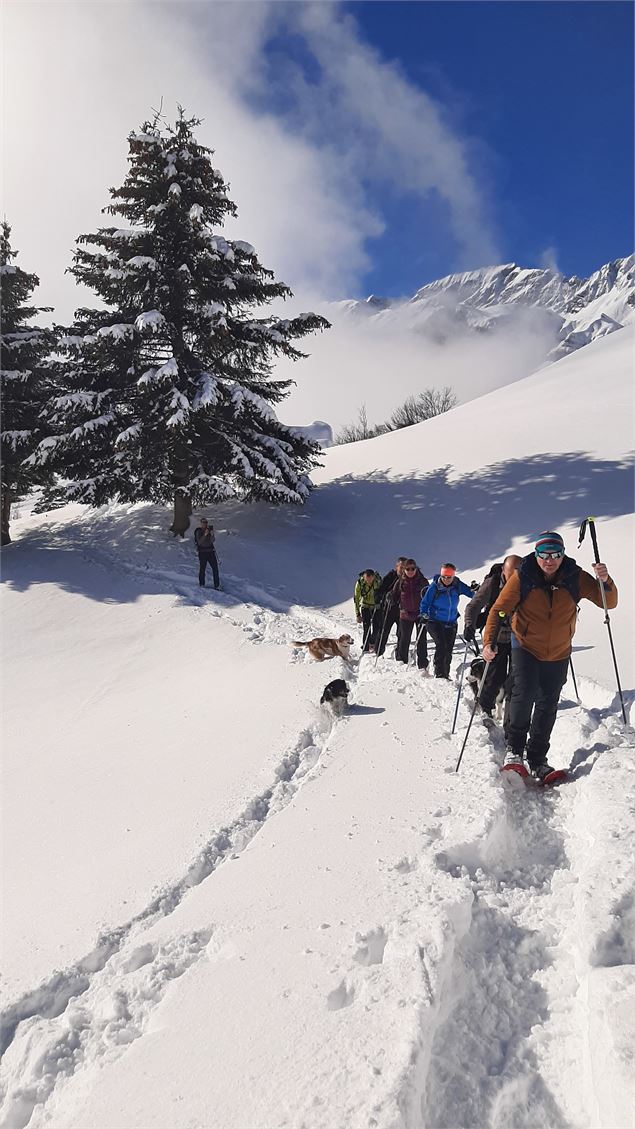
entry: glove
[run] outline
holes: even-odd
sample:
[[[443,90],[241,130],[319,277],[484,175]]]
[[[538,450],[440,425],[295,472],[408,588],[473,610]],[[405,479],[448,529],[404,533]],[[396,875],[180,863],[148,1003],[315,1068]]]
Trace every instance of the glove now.
[[[465,626],[463,632],[463,638],[467,641],[474,641],[475,637],[475,630],[473,626]]]

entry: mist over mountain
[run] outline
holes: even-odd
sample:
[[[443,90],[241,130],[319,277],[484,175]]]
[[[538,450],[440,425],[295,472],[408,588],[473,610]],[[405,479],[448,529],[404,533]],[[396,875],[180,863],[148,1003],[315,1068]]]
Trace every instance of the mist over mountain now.
[[[565,277],[552,269],[505,264],[448,276],[425,285],[409,298],[393,299],[377,296],[319,304],[319,310],[332,322],[332,330],[311,342],[309,359],[297,367],[281,364],[277,373],[298,383],[279,413],[287,422],[326,420],[336,429],[355,418],[361,405],[365,404],[370,422],[383,422],[402,400],[426,387],[450,385],[463,403],[521,379],[537,369],[571,353],[631,322],[635,317],[635,255],[631,255],[604,265],[588,278]]]
[[[587,279],[567,278],[551,269],[527,268],[509,264],[448,276],[423,286],[409,300],[397,301],[372,295],[364,301],[347,301],[335,304],[334,309],[349,315],[366,317],[409,328],[439,344],[444,344],[454,336],[471,331],[481,332],[495,331],[518,314],[519,309],[541,311],[557,332],[558,343],[545,360],[552,361],[622,326],[635,318],[635,254],[604,265]]]

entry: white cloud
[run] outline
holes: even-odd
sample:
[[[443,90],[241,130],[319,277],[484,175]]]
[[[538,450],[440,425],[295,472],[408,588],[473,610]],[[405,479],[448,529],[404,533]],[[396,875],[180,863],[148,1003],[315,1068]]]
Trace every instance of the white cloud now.
[[[557,248],[551,244],[543,250],[539,256],[539,265],[543,268],[552,270],[555,274],[562,274],[558,264],[558,255]]]
[[[503,322],[490,332],[462,331],[458,324],[445,343],[434,342],[412,323],[410,306],[391,311],[388,317],[347,316],[341,309],[324,306],[322,312],[333,322],[331,330],[306,342],[309,359],[295,364],[281,362],[275,375],[298,382],[288,398],[276,408],[283,422],[300,423],[323,418],[337,431],[344,425],[356,420],[360,406],[365,403],[370,423],[383,423],[407,396],[421,392],[424,388],[450,386],[462,404],[529,375],[541,365],[557,340],[558,319],[551,318],[546,310],[519,307],[510,310]],[[454,306],[448,306],[448,322],[452,322]]]
[[[55,305],[57,319],[66,320],[77,305],[95,300],[66,275],[76,236],[106,223],[99,210],[109,201],[107,187],[121,183],[126,172],[127,136],[161,103],[170,120],[178,103],[204,120],[197,135],[212,148],[240,212],[230,233],[255,245],[263,262],[296,291],[298,308],[324,308],[324,300],[359,293],[383,220],[368,183],[374,179],[418,198],[424,207],[431,195],[444,202],[449,221],[438,237],[454,245],[464,267],[493,263],[500,258],[488,213],[487,197],[474,170],[472,146],[445,120],[442,108],[362,40],[356,22],[335,4],[249,3],[77,3],[20,1],[5,8],[5,207],[23,267],[41,274],[40,302]],[[372,420],[384,419],[402,398],[426,385],[453,384],[463,401],[526,373],[545,354],[544,337],[526,325],[518,335],[462,343],[446,350],[423,344],[421,338],[400,325],[390,330],[347,324],[305,344],[311,359],[280,373],[298,379],[298,386],[279,412],[290,423],[322,418],[338,426],[354,417],[365,400]],[[292,33],[311,65],[311,82],[297,58],[284,53],[284,43]],[[276,35],[283,51],[273,56],[269,46]]]
[[[346,156],[352,171],[361,179],[383,179],[404,193],[412,193],[424,202],[434,191],[449,210],[448,234],[457,242],[461,270],[499,262],[499,253],[484,192],[469,165],[474,155],[467,139],[460,136],[444,118],[442,106],[409,81],[397,64],[384,61],[376,50],[361,41],[358,25],[350,15],[343,15],[336,4],[308,3],[291,9],[311,51],[320,68],[320,83],[302,83],[302,105],[306,121],[313,126],[313,135],[324,136],[324,121],[329,121],[332,150]]]
[[[234,3],[39,3],[22,0],[5,6],[5,208],[24,267],[41,274],[40,301],[56,304],[58,317],[67,318],[75,305],[87,298],[63,272],[69,264],[76,235],[98,227],[109,186],[120,183],[126,171],[126,137],[163,98],[164,113],[172,118],[177,101],[204,119],[198,136],[216,150],[216,162],[228,180],[240,214],[232,232],[255,244],[264,262],[297,291],[332,297],[358,292],[373,249],[369,242],[384,226],[368,190],[369,171],[422,197],[434,191],[447,203],[452,235],[470,266],[497,258],[480,189],[469,167],[469,148],[444,121],[438,106],[362,42],[354,20],[342,16],[336,4]],[[273,33],[298,34],[319,70],[319,81],[311,88],[290,63],[277,81],[264,50]],[[287,82],[285,111],[263,112],[263,99],[272,82]]]

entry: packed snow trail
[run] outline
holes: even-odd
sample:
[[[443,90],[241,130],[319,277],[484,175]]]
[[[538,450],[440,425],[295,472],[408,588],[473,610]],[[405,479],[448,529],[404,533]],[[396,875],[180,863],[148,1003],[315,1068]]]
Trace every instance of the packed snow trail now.
[[[585,1113],[589,1088],[582,1066],[588,1059],[575,976],[575,933],[583,925],[571,894],[581,876],[572,871],[565,847],[569,827],[579,834],[578,796],[591,768],[624,736],[613,719],[582,711],[591,749],[578,749],[573,782],[561,793],[506,794],[498,784],[496,765],[488,770],[490,744],[486,730],[479,729],[468,747],[473,770],[459,781],[451,774],[454,749],[447,736],[454,702],[453,689],[381,659],[376,670],[372,656],[362,660],[354,697],[392,702],[393,724],[362,711],[335,725],[330,740],[305,746],[311,751],[302,773],[305,787],[322,783],[336,768],[348,775],[361,812],[370,810],[359,791],[364,772],[373,776],[367,753],[350,746],[351,727],[364,721],[383,731],[380,745],[371,744],[371,757],[389,741],[401,755],[425,718],[428,755],[442,750],[436,782],[449,804],[437,809],[437,822],[423,829],[412,824],[420,843],[411,854],[380,862],[400,888],[396,906],[392,889],[389,912],[357,929],[349,963],[325,946],[319,965],[333,964],[322,1002],[327,1013],[348,1015],[344,1038],[331,1031],[337,1057],[350,1047],[343,1064],[311,1045],[301,1058],[306,1070],[298,1107],[282,1116],[278,1091],[287,1083],[278,1063],[264,1103],[251,1111],[253,1125],[323,1126],[325,1107],[333,1124],[422,1127],[571,1125],[583,1129],[595,1125]],[[72,1109],[88,1099],[94,1125],[108,1126],[113,1096],[108,1085],[101,1116],[98,1083],[93,1107],[91,1067],[125,1061],[127,1048],[152,1029],[151,1016],[170,984],[203,959],[233,963],[234,889],[230,882],[225,920],[217,921],[182,902],[182,889],[134,923],[79,997],[56,1013],[45,1010],[20,1027],[5,1060],[7,1129],[44,1125],[86,1126],[84,1106],[78,1120]],[[274,832],[267,800],[262,798],[261,817],[234,829],[238,842],[228,839],[222,861],[238,858],[258,833]],[[124,1071],[121,1125],[159,1124],[161,1104],[133,1102]],[[462,842],[467,799],[481,793],[487,776],[496,782],[483,818],[472,820],[472,834]],[[182,884],[194,895],[222,877],[219,867],[193,864],[196,882]],[[304,839],[317,831],[320,850],[329,853],[320,823],[310,806],[297,815]],[[214,1093],[214,1104],[221,1102],[223,1125],[238,1126],[246,1111],[233,1112],[233,1094]],[[275,869],[262,848],[259,884],[279,892]],[[294,1020],[301,1023],[307,986],[303,977],[281,997],[302,996]],[[270,930],[258,905],[253,930],[271,950]],[[558,721],[571,731],[560,740],[563,748],[579,733],[569,710]],[[328,897],[329,919],[316,925],[323,936],[334,927],[336,904]],[[359,1066],[375,1061],[375,1082],[368,1090]],[[293,773],[279,815],[298,793]],[[307,921],[287,925],[296,941]],[[281,919],[293,914],[284,901],[277,909]],[[242,886],[242,895],[252,901],[251,880]],[[370,1021],[368,1010],[372,1000],[380,1025]],[[193,919],[174,926],[180,910]],[[362,832],[355,817],[347,836]],[[344,914],[350,893],[347,885],[341,909]],[[580,1107],[572,1110],[574,1094],[580,1094]],[[250,980],[249,994],[262,989]],[[216,895],[209,908],[220,908]]]

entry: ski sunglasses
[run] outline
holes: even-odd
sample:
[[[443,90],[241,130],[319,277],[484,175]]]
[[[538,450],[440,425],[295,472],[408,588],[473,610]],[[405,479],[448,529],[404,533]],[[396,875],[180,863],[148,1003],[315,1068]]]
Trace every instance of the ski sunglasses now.
[[[556,560],[561,559],[564,555],[564,550],[552,551],[540,551],[536,551],[536,556],[544,560]]]

